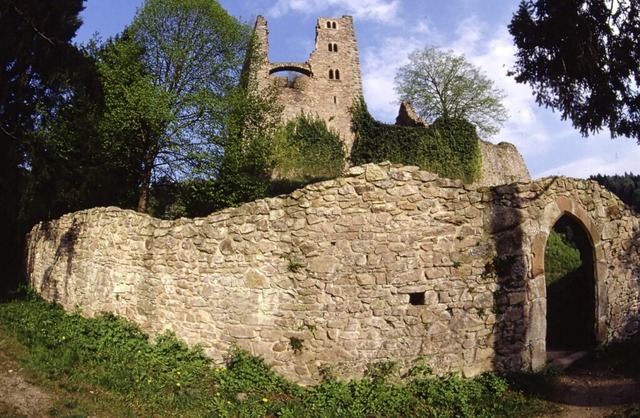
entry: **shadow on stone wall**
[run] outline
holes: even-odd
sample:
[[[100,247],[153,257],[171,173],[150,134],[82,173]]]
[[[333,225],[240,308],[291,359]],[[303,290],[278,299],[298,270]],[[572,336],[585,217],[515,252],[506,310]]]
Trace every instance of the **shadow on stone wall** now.
[[[493,369],[499,371],[518,370],[535,366],[534,351],[540,349],[529,345],[540,343],[527,340],[531,327],[539,327],[545,322],[539,318],[532,318],[533,315],[544,315],[545,310],[539,301],[529,300],[528,279],[532,279],[527,259],[530,249],[524,246],[530,244],[523,226],[529,206],[554,187],[555,178],[536,190],[528,188],[522,189],[518,183],[491,187],[491,203],[489,207],[488,232],[494,244],[495,257],[486,267],[486,273],[494,276],[497,287],[493,294],[496,319],[493,331],[494,343],[494,354]],[[534,307],[534,301],[539,305]]]
[[[489,232],[494,243],[496,254],[492,262],[486,265],[486,274],[494,275],[498,287],[494,292],[494,310],[496,317],[496,321],[493,332],[494,338],[494,369],[499,371],[506,370],[516,370],[522,368],[522,353],[525,347],[525,340],[527,325],[524,317],[526,296],[526,266],[525,257],[523,252],[524,232],[522,227],[523,217],[521,210],[521,202],[517,195],[516,185],[491,187],[491,198]]]
[[[36,289],[40,295],[48,295],[47,299],[53,302],[60,302],[59,290],[55,279],[53,270],[59,259],[66,258],[66,273],[68,277],[72,272],[72,264],[76,254],[76,248],[79,239],[81,228],[76,218],[70,228],[61,236],[59,245],[56,250],[54,260],[45,271],[40,289]],[[56,242],[56,238],[51,230],[49,222],[43,222],[41,228],[37,230],[38,234],[42,235],[45,241]],[[34,271],[33,263],[34,259],[33,254],[30,258],[26,257],[28,271]],[[41,238],[39,237],[29,237],[29,242],[35,243]],[[65,294],[70,280],[64,280]]]

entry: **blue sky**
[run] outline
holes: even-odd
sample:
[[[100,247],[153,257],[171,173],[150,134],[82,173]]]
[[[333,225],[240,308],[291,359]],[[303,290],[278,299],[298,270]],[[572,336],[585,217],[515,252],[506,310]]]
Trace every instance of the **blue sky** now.
[[[488,139],[495,143],[503,141],[515,144],[523,156],[533,178],[555,175],[585,178],[592,174],[640,174],[640,147],[634,139],[621,138],[611,139],[606,132],[584,138],[566,121],[561,121],[559,114],[537,106],[527,85],[519,85],[505,74],[513,64],[515,49],[507,28],[512,15],[518,7],[518,0],[226,0],[219,3],[232,15],[253,25],[256,15],[263,15],[268,21],[269,29],[270,57],[271,61],[306,61],[314,46],[316,17],[334,17],[353,15],[362,69],[365,99],[373,116],[381,121],[391,123],[395,120],[398,107],[393,81],[397,68],[406,63],[409,52],[427,46],[438,46],[465,55],[468,61],[481,68],[506,95],[505,103],[511,117],[499,134]],[[85,42],[96,32],[104,38],[120,33],[132,20],[143,0],[87,0],[85,10],[82,15],[84,23],[78,32],[76,42]]]

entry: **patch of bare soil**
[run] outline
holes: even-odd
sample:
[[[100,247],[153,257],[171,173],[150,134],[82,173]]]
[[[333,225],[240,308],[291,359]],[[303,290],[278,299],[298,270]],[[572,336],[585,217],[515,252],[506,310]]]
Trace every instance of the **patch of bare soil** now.
[[[52,397],[42,389],[30,382],[16,361],[8,357],[0,350],[0,417],[13,418],[39,418],[48,416],[53,404]]]
[[[640,383],[605,364],[601,362],[587,361],[583,360],[577,362],[565,370],[559,378],[558,383],[550,400],[561,407],[558,417],[565,418],[596,418],[616,416],[623,417],[623,413],[633,408],[640,408]]]

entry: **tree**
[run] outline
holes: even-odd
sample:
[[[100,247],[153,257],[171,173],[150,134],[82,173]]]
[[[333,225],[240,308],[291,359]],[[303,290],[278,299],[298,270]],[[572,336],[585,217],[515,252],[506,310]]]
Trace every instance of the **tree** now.
[[[5,290],[16,283],[5,286],[8,282],[14,281],[22,267],[21,260],[25,234],[36,220],[30,213],[30,208],[24,206],[25,197],[28,192],[27,178],[35,173],[32,168],[33,156],[32,152],[37,146],[37,138],[33,135],[40,125],[39,110],[53,107],[64,98],[64,89],[68,81],[84,69],[83,57],[71,43],[80,24],[79,14],[83,8],[83,0],[60,0],[45,2],[38,0],[1,0],[0,5],[0,199],[1,245],[4,249],[0,256],[0,290]]]
[[[450,119],[466,119],[476,126],[480,138],[498,133],[501,126],[507,119],[507,112],[502,103],[504,96],[502,91],[494,87],[493,82],[476,67],[466,61],[464,56],[455,55],[452,51],[443,51],[433,46],[420,50],[415,50],[409,56],[409,63],[400,68],[395,78],[395,89],[401,100],[410,101],[419,116],[427,121],[432,122],[439,118]]]
[[[212,194],[215,198],[215,210],[266,197],[270,191],[274,165],[273,143],[276,131],[281,122],[282,106],[278,104],[278,90],[274,87],[258,90],[255,67],[245,67],[240,86],[235,89],[228,102],[228,110],[221,137],[224,153]],[[253,42],[248,52],[252,57],[247,62],[255,62],[260,58]]]
[[[638,88],[640,84],[640,2],[633,0],[562,0],[522,0],[508,27],[517,48],[515,68],[510,73],[517,82],[529,84],[538,104],[560,111],[562,119],[569,119],[584,137],[608,127],[612,137],[620,136],[633,137],[640,143],[640,96]]]
[[[168,151],[163,148],[174,146],[180,152],[179,144],[172,144],[169,139],[165,139],[166,131],[175,117],[173,106],[174,94],[160,86],[149,70],[145,61],[145,48],[131,36],[131,31],[127,29],[122,35],[110,40],[94,53],[104,92],[105,109],[99,123],[99,133],[102,142],[100,149],[108,157],[109,171],[128,171],[133,178],[128,179],[124,184],[134,184],[137,189],[137,201],[134,208],[146,213],[152,176],[157,166],[156,160],[160,154]]]
[[[138,211],[146,211],[153,178],[165,177],[173,179],[209,175],[219,168],[220,145],[218,140],[225,118],[225,100],[238,84],[244,58],[248,45],[250,30],[227,13],[215,0],[147,0],[138,12],[130,29],[131,38],[140,48],[142,61],[149,81],[148,86],[142,81],[138,86],[141,97],[132,97],[123,109],[134,103],[144,104],[143,108],[127,107],[139,113],[123,131],[134,134],[128,139],[141,144],[143,153],[139,170],[140,189]]]
[[[140,142],[132,140],[142,128],[151,129],[154,125],[153,112],[148,111],[150,107],[163,109],[163,101],[143,89],[151,90],[149,77],[140,61],[141,51],[125,30],[124,34],[99,45],[94,39],[82,49],[87,59],[92,64],[91,85],[69,85],[66,99],[58,106],[41,114],[42,123],[37,133],[38,147],[33,154],[31,165],[34,172],[31,195],[32,207],[46,209],[48,217],[56,217],[68,212],[98,206],[116,205],[121,207],[135,209],[137,205],[139,168],[142,157]],[[144,123],[136,124],[143,117]]]

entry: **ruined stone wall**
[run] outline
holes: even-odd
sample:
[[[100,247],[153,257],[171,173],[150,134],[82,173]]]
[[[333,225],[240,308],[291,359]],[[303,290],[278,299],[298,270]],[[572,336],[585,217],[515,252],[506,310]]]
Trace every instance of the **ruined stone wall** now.
[[[539,367],[545,363],[545,294],[543,261],[546,238],[557,219],[565,213],[576,218],[590,235],[595,255],[598,342],[604,342],[630,335],[640,327],[640,221],[616,198],[594,182],[563,178],[554,178],[491,188],[444,179],[415,168],[383,164],[352,167],[344,178],[310,185],[289,195],[262,200],[218,212],[204,218],[165,221],[117,208],[98,208],[66,215],[58,220],[37,225],[28,236],[27,272],[31,285],[46,298],[91,316],[104,310],[130,318],[151,333],[169,329],[190,344],[199,343],[219,363],[232,343],[261,355],[281,373],[306,384],[319,380],[318,366],[332,363],[342,377],[358,376],[368,362],[394,360],[405,366],[422,356],[438,373],[457,370],[471,376],[487,370]],[[293,350],[292,338],[302,340],[302,350]]]
[[[258,89],[263,89],[274,85],[278,87],[280,103],[283,107],[283,117],[285,121],[296,118],[302,113],[318,117],[327,122],[328,126],[336,130],[345,143],[347,155],[350,154],[354,139],[351,129],[351,115],[349,110],[354,100],[363,96],[360,64],[353,20],[351,16],[344,16],[340,18],[321,18],[317,19],[315,46],[307,62],[301,63],[288,62],[284,63],[271,62],[268,57],[269,47],[267,21],[260,16],[256,19],[255,32],[260,48],[260,61],[250,64],[257,72]]]
[[[498,144],[494,144],[480,139],[479,143],[482,157],[482,170],[479,184],[486,186],[493,186],[506,184],[510,184],[516,182],[529,182],[532,180],[530,174],[522,156],[514,145],[506,142],[502,142]]]

